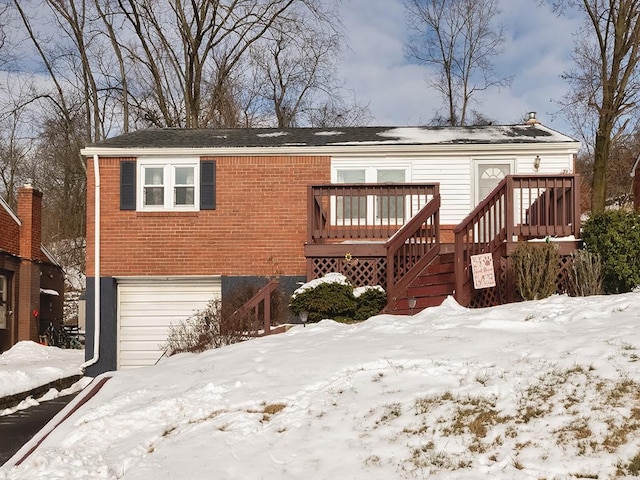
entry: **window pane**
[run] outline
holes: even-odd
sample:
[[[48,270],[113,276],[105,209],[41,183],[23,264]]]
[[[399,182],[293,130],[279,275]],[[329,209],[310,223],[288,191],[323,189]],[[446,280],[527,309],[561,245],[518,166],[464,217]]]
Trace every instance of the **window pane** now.
[[[400,195],[389,195],[387,196],[379,196],[377,200],[376,217],[386,222],[395,223],[404,219],[404,196]],[[405,170],[377,170],[377,183],[405,183]]]
[[[175,187],[175,205],[194,205],[194,187]]]
[[[194,172],[195,168],[190,166],[188,167],[175,167],[175,185],[187,185],[191,186],[194,185],[194,181],[195,177]]]
[[[405,183],[405,170],[377,170],[377,183]]]
[[[339,170],[337,173],[337,183],[365,183],[365,170]]]
[[[498,184],[498,183],[510,173],[510,165],[506,164],[502,165],[498,164],[496,165],[482,165],[478,167],[479,177],[479,197],[478,201],[482,201]]]
[[[163,174],[163,167],[144,167],[145,177],[145,185],[163,185],[164,181]]]
[[[366,196],[337,196],[337,219],[344,221],[346,219],[354,220],[366,218]],[[365,183],[365,170],[339,170],[337,173],[337,183]]]
[[[160,206],[164,205],[164,187],[144,187],[144,205],[149,206]]]

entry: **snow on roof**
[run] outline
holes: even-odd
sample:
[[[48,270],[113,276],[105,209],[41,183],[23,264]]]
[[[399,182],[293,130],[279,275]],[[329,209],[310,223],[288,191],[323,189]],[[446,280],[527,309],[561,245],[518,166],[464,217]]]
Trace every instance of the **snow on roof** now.
[[[519,125],[452,127],[351,127],[329,129],[323,128],[302,128],[280,129],[265,128],[247,129],[183,129],[175,128],[142,130],[107,139],[89,146],[82,151],[84,155],[100,154],[104,149],[143,149],[166,148],[190,149],[199,148],[272,148],[292,146],[321,147],[338,147],[364,145],[454,145],[558,143],[571,144],[577,148],[578,142],[572,138],[539,124],[530,125],[518,124]]]
[[[10,206],[6,203],[2,197],[0,197],[0,206],[4,208],[7,212],[17,224],[19,226],[21,226],[21,222],[17,216],[13,211]]]
[[[40,288],[40,293],[45,295],[56,296],[60,296],[59,292],[55,291],[57,290],[50,289],[46,289]]]

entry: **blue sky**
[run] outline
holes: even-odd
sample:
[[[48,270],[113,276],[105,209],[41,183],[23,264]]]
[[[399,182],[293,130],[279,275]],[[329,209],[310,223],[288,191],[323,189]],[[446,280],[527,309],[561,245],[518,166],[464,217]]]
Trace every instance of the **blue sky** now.
[[[427,89],[424,79],[428,72],[426,67],[412,63],[404,55],[403,46],[407,38],[403,0],[344,0],[341,10],[349,47],[340,71],[348,89],[353,90],[362,103],[368,103],[374,117],[370,123],[374,125],[415,125],[428,123],[435,108],[440,106],[440,100],[434,92]],[[557,115],[558,106],[555,102],[567,91],[567,83],[560,78],[561,73],[572,67],[570,56],[573,48],[573,36],[580,24],[579,17],[568,15],[559,17],[547,6],[538,6],[536,0],[501,0],[501,22],[506,26],[506,39],[503,54],[495,59],[495,68],[514,78],[510,88],[485,92],[475,107],[500,124],[518,123],[528,111],[536,111],[539,120],[546,125],[566,133],[571,133],[564,119]]]

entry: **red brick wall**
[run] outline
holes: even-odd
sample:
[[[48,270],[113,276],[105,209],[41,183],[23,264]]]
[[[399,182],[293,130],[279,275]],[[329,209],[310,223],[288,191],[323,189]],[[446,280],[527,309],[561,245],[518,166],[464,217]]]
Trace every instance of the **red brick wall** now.
[[[17,256],[19,255],[20,245],[20,228],[12,216],[6,211],[4,207],[0,206],[0,250],[10,253]]]
[[[101,276],[152,275],[305,275],[304,245],[307,226],[307,185],[330,182],[330,157],[294,157],[217,157],[216,186],[216,210],[183,213],[173,212],[140,212],[119,210],[119,183],[120,161],[132,159],[100,158],[101,198]],[[94,253],[94,184],[92,158],[88,158],[87,237],[87,276],[95,276]]]

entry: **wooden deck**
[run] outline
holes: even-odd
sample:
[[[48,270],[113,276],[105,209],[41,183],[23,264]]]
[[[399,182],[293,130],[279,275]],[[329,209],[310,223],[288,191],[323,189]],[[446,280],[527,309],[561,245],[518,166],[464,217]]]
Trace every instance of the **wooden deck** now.
[[[516,296],[508,271],[508,259],[518,242],[547,237],[570,237],[561,245],[566,254],[578,248],[580,235],[579,180],[577,175],[509,175],[456,227],[454,244],[441,244],[439,213],[441,202],[438,184],[339,184],[310,186],[308,192],[308,236],[305,251],[308,279],[319,278],[330,272],[341,272],[357,286],[380,285],[386,290],[388,299],[387,312],[410,313],[442,302],[447,295],[454,294],[458,302],[466,306],[486,306],[515,300]],[[471,281],[470,258],[478,253],[492,253],[498,285],[494,288],[475,292]]]

